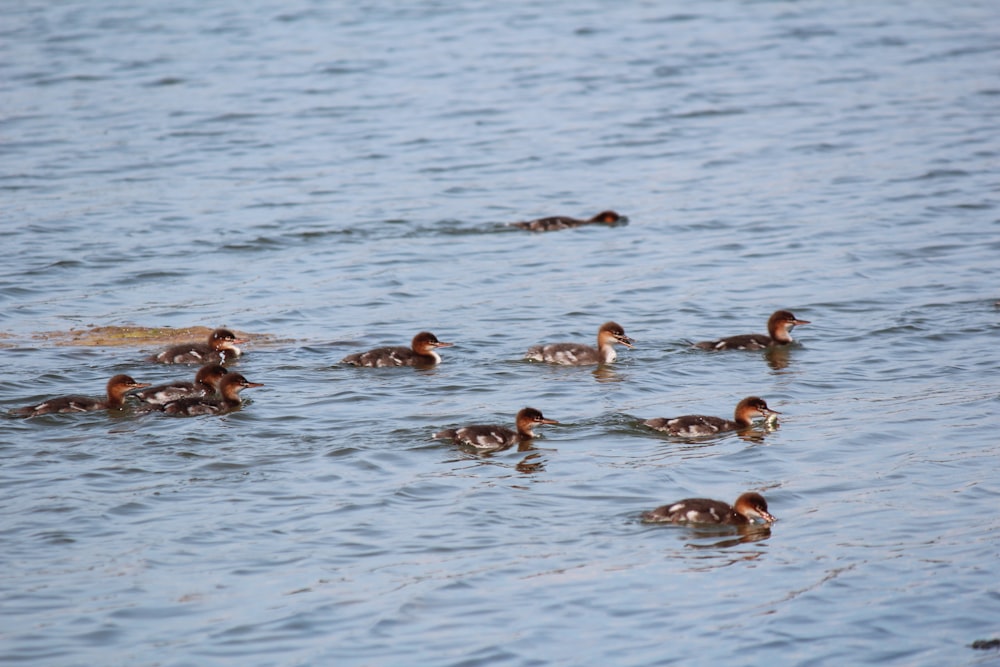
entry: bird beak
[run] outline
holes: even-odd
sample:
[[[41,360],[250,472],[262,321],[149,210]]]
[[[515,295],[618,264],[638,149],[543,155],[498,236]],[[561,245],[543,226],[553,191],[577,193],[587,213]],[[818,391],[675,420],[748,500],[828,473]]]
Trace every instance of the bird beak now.
[[[620,336],[615,338],[622,344],[631,349],[635,348],[634,347],[634,340],[627,336]]]
[[[143,383],[137,382],[130,385],[131,390],[132,389],[136,389],[143,388],[151,386],[151,383]]]
[[[765,416],[774,415],[778,415],[783,414],[778,411],[768,408],[769,409],[761,410],[761,412],[763,412]]]
[[[794,320],[790,323],[796,326],[807,325],[811,323],[810,321],[800,320],[796,319]]]
[[[454,343],[448,342],[443,342],[439,341],[435,343],[430,344],[435,348],[442,347],[450,347],[454,345]]]
[[[757,513],[758,517],[762,519],[768,523],[773,523],[777,521],[777,520],[774,516],[767,512],[762,510],[758,510]]]
[[[261,387],[266,386],[262,383],[250,382],[248,382],[244,385],[244,388],[248,388]]]
[[[561,423],[556,420],[549,419],[545,418],[541,418],[538,423],[545,424],[557,424]]]

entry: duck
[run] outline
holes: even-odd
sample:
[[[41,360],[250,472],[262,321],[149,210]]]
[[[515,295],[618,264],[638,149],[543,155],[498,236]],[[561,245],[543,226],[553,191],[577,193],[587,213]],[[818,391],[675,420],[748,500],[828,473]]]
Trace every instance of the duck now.
[[[197,371],[193,382],[179,381],[153,386],[133,394],[141,402],[154,405],[160,405],[188,397],[213,396],[217,391],[219,382],[228,371],[222,364],[206,364]]]
[[[526,406],[518,412],[515,419],[515,430],[499,425],[472,425],[451,429],[446,429],[433,434],[433,439],[450,439],[457,444],[470,446],[482,450],[496,450],[506,448],[533,439],[535,435],[533,430],[535,426],[545,424],[559,424],[558,421],[545,418],[540,410]]]
[[[697,348],[711,351],[728,350],[758,350],[776,346],[787,345],[795,342],[790,333],[794,327],[810,324],[810,321],[800,320],[791,312],[787,310],[778,310],[771,315],[767,322],[768,335],[758,334],[749,334],[733,336],[712,341],[704,341],[693,344]]]
[[[242,352],[238,345],[248,342],[243,339],[239,339],[232,331],[222,328],[213,330],[205,343],[192,342],[172,346],[146,359],[154,362],[172,364],[198,363],[203,364],[213,363],[224,364],[241,356]]]
[[[434,349],[453,346],[453,343],[440,341],[432,332],[423,331],[416,334],[413,338],[410,347],[400,346],[384,347],[358,353],[350,354],[342,359],[342,363],[365,367],[398,367],[402,366],[425,367],[439,364],[442,359]]]
[[[769,408],[764,400],[755,396],[742,399],[736,406],[733,420],[713,416],[689,415],[645,420],[643,424],[647,427],[673,435],[680,436],[701,436],[712,435],[723,432],[745,429],[751,426],[753,418],[758,417],[770,418],[781,413]]]
[[[579,343],[552,343],[530,347],[524,358],[533,361],[544,362],[565,365],[577,365],[606,364],[614,362],[618,357],[613,345],[620,344],[633,349],[634,340],[626,335],[622,326],[616,322],[610,321],[602,324],[597,333],[597,348]]]
[[[124,408],[126,394],[130,391],[151,386],[147,383],[139,383],[129,375],[119,374],[112,377],[108,382],[106,388],[106,398],[99,398],[77,395],[72,395],[52,398],[35,405],[16,409],[15,413],[21,416],[30,417],[53,413],[69,413],[116,409]]]
[[[739,496],[733,506],[718,500],[699,498],[684,499],[643,513],[641,521],[649,523],[744,525],[760,522],[770,524],[777,520],[768,510],[767,502],[761,494],[754,492],[747,492]]]
[[[510,223],[511,226],[526,230],[539,232],[544,231],[554,231],[594,224],[604,224],[610,226],[626,223],[629,219],[612,210],[605,210],[589,219],[579,219],[563,216],[547,217],[533,220]]]
[[[232,370],[225,374],[219,382],[218,388],[219,396],[189,396],[161,405],[162,411],[168,414],[190,416],[228,413],[240,409],[243,404],[239,394],[244,389],[265,386],[261,383],[251,382],[241,374]]]

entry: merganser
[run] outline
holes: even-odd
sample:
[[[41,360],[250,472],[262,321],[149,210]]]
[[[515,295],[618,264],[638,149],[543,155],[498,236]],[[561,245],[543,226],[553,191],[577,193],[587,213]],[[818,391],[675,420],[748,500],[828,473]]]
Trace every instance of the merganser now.
[[[645,512],[642,516],[643,522],[656,523],[688,523],[711,524],[744,525],[761,521],[769,524],[775,522],[776,518],[769,513],[767,503],[761,494],[754,492],[747,492],[738,497],[733,507],[722,501],[700,498],[686,499]]]
[[[77,395],[64,396],[50,399],[37,405],[20,408],[15,410],[16,414],[27,417],[31,417],[51,413],[66,413],[83,412],[110,409],[119,409],[123,407],[126,393],[134,389],[148,387],[149,383],[142,383],[138,382],[128,375],[120,374],[112,377],[106,385],[107,398],[103,399]]]
[[[197,372],[193,382],[180,381],[154,386],[134,394],[140,401],[150,404],[160,405],[187,397],[213,396],[217,391],[219,382],[228,371],[225,367],[219,364],[208,364],[201,367]]]
[[[558,421],[545,418],[539,410],[527,407],[519,411],[516,416],[516,431],[500,425],[473,425],[452,429],[448,429],[432,434],[434,439],[452,439],[456,444],[467,445],[478,449],[491,450],[502,449],[534,438],[533,426],[543,424],[559,424]]]
[[[162,363],[199,363],[203,364],[212,363],[224,364],[241,356],[242,352],[237,345],[248,341],[237,338],[230,330],[220,328],[215,330],[210,334],[206,343],[193,342],[172,346],[161,352],[148,358],[147,360]]]
[[[342,359],[342,363],[366,367],[430,366],[436,365],[441,362],[441,356],[435,352],[435,348],[450,347],[453,343],[439,341],[433,333],[425,331],[415,335],[411,343],[411,347],[399,346],[377,348],[364,352],[351,354]]]
[[[185,415],[189,416],[227,413],[238,409],[243,405],[239,395],[242,389],[265,386],[261,383],[250,382],[241,374],[231,370],[225,374],[219,382],[218,388],[219,396],[193,396],[179,399],[162,405],[162,411],[174,415]]]
[[[680,436],[696,436],[713,435],[720,432],[738,430],[751,427],[753,417],[769,417],[780,413],[769,408],[764,400],[758,397],[746,397],[737,404],[734,413],[734,421],[715,416],[687,415],[670,418],[656,418],[647,420],[642,423],[653,429]]]
[[[562,216],[547,217],[534,220],[510,223],[511,226],[532,231],[554,231],[578,227],[591,224],[604,224],[611,226],[627,222],[629,218],[619,215],[616,211],[606,210],[586,220]]]
[[[566,365],[583,365],[612,363],[618,358],[614,348],[614,344],[621,344],[632,349],[634,341],[626,335],[622,326],[610,320],[600,327],[597,334],[597,349],[584,344],[576,343],[555,343],[533,346],[527,352],[525,358],[529,360]]]
[[[811,324],[809,321],[799,320],[792,312],[785,310],[778,310],[770,316],[767,326],[769,335],[757,334],[750,334],[734,336],[712,341],[706,341],[695,343],[695,347],[706,350],[757,350],[778,345],[785,345],[795,342],[790,333],[795,326]]]

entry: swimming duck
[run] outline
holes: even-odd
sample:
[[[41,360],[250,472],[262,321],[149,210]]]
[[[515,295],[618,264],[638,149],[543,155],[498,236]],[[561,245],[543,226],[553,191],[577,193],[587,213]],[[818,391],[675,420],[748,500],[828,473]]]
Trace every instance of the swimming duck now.
[[[535,438],[533,429],[536,425],[547,424],[558,424],[558,421],[545,418],[540,410],[529,407],[525,407],[516,414],[516,431],[500,425],[473,425],[450,429],[446,429],[433,434],[434,439],[451,439],[457,444],[467,445],[478,449],[493,450],[505,448]]]
[[[123,407],[126,393],[134,389],[148,387],[149,383],[141,383],[124,374],[119,374],[114,376],[108,381],[106,389],[107,394],[106,398],[99,398],[77,395],[63,396],[49,399],[39,404],[16,409],[15,413],[21,416],[30,417],[52,413],[65,413],[84,412],[111,409],[119,409]]]
[[[610,226],[627,222],[627,217],[619,215],[616,211],[606,210],[588,219],[578,219],[570,217],[560,216],[547,217],[534,220],[510,223],[512,226],[531,231],[554,231],[594,224],[604,224]]]
[[[134,394],[140,401],[150,404],[162,405],[186,397],[213,396],[217,391],[218,385],[222,377],[228,372],[226,368],[219,364],[208,364],[201,367],[197,372],[193,382],[183,381],[178,381],[150,387]]]
[[[213,331],[205,343],[192,342],[172,346],[161,352],[148,358],[147,360],[162,363],[198,363],[202,364],[215,363],[222,364],[240,357],[242,353],[238,345],[248,341],[236,337],[234,333],[226,329],[219,328]]]
[[[790,333],[795,326],[808,325],[810,321],[800,320],[792,313],[786,310],[778,310],[770,316],[767,326],[769,335],[757,334],[749,334],[733,336],[712,341],[695,342],[694,347],[705,350],[757,350],[779,345],[785,345],[795,342]]]
[[[656,430],[679,436],[698,436],[713,435],[721,432],[738,430],[750,427],[754,417],[770,417],[781,413],[769,408],[764,400],[758,397],[752,396],[740,401],[735,408],[733,420],[713,416],[693,415],[686,415],[677,417],[655,418],[644,421],[643,424]]]
[[[684,523],[707,524],[744,525],[757,522],[772,523],[777,520],[768,511],[767,502],[760,493],[748,492],[739,496],[733,506],[721,501],[701,498],[686,499],[645,512],[642,516],[643,521],[649,523]]]
[[[436,348],[451,347],[453,343],[439,341],[433,333],[425,331],[415,335],[411,343],[411,347],[398,346],[378,348],[364,352],[351,354],[342,359],[342,363],[366,367],[430,366],[436,365],[441,362],[441,356],[435,352]]]
[[[584,365],[613,363],[617,358],[617,354],[614,348],[614,344],[620,344],[632,349],[634,341],[626,335],[622,326],[612,321],[603,324],[599,329],[597,335],[597,348],[579,343],[551,343],[531,347],[527,352],[525,358],[529,360],[566,365]]]
[[[162,405],[162,412],[173,415],[184,415],[188,416],[225,413],[237,410],[243,405],[239,394],[243,389],[265,386],[261,383],[250,382],[241,374],[231,370],[223,376],[219,382],[218,388],[219,396],[192,396],[180,399]]]

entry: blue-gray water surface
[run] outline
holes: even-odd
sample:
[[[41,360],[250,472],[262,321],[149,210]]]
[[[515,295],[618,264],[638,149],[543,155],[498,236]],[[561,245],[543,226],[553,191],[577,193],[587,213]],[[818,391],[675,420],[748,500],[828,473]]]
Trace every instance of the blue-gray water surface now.
[[[145,327],[227,326],[257,335],[235,367],[257,383],[242,410],[219,418],[97,413],[0,420],[0,663],[32,666],[109,665],[968,665],[1000,662],[997,649],[978,650],[972,643],[1000,637],[998,425],[1000,354],[1000,4],[993,2],[506,2],[321,3],[309,0],[145,3],[29,1],[7,5],[0,31],[0,333],[0,407],[7,410],[62,393],[100,393],[108,377],[124,371],[147,383],[188,377],[194,369],[145,363],[150,346],[90,347],[57,344],[51,333],[98,326]],[[778,520],[768,533],[642,525],[640,512],[688,496],[732,499],[748,489],[763,492]],[[689,442],[642,429],[642,419],[688,413],[729,415],[738,399],[753,393],[783,413],[779,428]],[[532,444],[483,456],[429,438],[436,429],[467,423],[507,423],[527,404],[556,420]],[[529,345],[558,340],[590,341],[608,319],[619,321],[638,344],[602,369],[551,367],[522,360]],[[348,352],[408,341],[424,328],[455,344],[433,370],[352,368],[337,363]],[[774,353],[692,351],[689,341],[759,331],[778,307],[813,323],[796,329],[797,344]],[[606,208],[626,214],[630,223],[532,235],[505,223],[556,214],[586,217]]]

